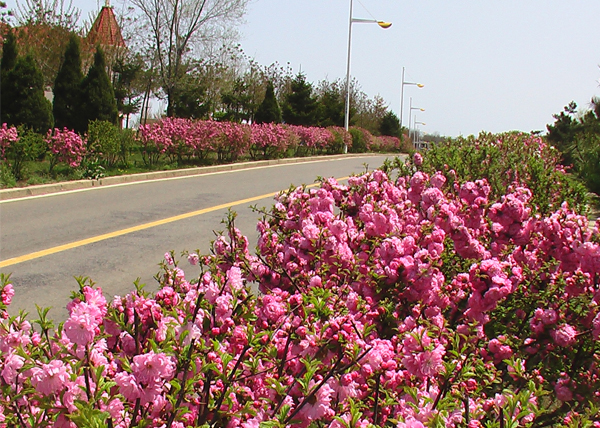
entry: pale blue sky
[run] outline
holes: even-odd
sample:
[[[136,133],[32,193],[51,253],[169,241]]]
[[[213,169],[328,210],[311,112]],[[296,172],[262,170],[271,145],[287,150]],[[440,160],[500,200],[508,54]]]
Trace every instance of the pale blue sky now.
[[[408,122],[409,97],[413,96],[413,105],[427,109],[417,115],[417,120],[426,123],[421,130],[450,136],[475,134],[483,130],[491,132],[545,130],[545,125],[553,121],[552,116],[573,99],[581,107],[587,107],[592,95],[600,96],[600,0],[419,0],[354,0],[354,18],[374,18],[394,23],[391,28],[384,30],[373,24],[353,24],[351,73],[370,97],[379,94],[397,115],[400,109],[401,69],[406,66],[406,80],[426,84],[423,89],[405,85],[404,124]],[[244,24],[240,29],[242,49],[264,66],[276,61],[283,65],[289,62],[295,73],[301,69],[312,82],[345,78],[350,0],[252,0]],[[83,10],[82,16],[104,4],[104,0],[73,0],[73,5]]]

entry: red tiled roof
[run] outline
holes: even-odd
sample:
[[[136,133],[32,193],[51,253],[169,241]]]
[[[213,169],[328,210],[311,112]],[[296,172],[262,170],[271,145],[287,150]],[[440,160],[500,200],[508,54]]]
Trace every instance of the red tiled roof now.
[[[112,8],[111,6],[104,6],[101,10],[98,16],[94,22],[87,36],[87,40],[90,45],[94,45],[99,44],[105,46],[125,47],[126,46]]]

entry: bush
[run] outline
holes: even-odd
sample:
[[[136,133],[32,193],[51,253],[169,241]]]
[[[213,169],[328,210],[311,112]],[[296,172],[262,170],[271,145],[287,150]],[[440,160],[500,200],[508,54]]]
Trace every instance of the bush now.
[[[342,127],[332,126],[327,128],[331,133],[333,137],[327,148],[327,154],[337,154],[344,153],[344,148],[352,147],[352,135],[348,132]]]
[[[88,151],[88,156],[94,156],[101,160],[108,167],[114,166],[119,160],[123,160],[123,139],[122,132],[118,127],[107,121],[95,120],[89,123],[88,130],[88,141],[87,145]]]
[[[107,302],[100,289],[83,279],[68,308],[70,317],[56,329],[41,310],[38,331],[23,317],[8,318],[5,310],[15,292],[7,277],[0,278],[0,350],[0,416],[9,427],[33,419],[37,425],[140,427],[234,426],[307,427],[389,426],[394,427],[590,426],[598,417],[600,313],[600,221],[593,231],[587,230],[587,220],[564,207],[546,216],[534,215],[531,191],[517,186],[495,199],[486,180],[447,183],[444,174],[419,172],[393,180],[380,170],[351,178],[346,186],[329,178],[318,188],[295,188],[283,193],[259,225],[258,255],[250,254],[247,241],[228,219],[226,236],[217,237],[210,257],[188,254],[188,262],[204,264],[200,278],[189,281],[171,252],[165,255],[160,290],[152,296],[140,289]],[[248,283],[255,282],[263,294],[251,294]]]
[[[365,153],[368,149],[369,138],[365,135],[369,132],[361,128],[351,127],[349,131],[352,137],[352,143],[349,149],[349,153]]]
[[[546,144],[542,138],[534,135],[513,132],[501,134],[481,133],[478,137],[471,136],[438,143],[418,156],[419,165],[412,164],[411,167],[429,174],[441,171],[449,182],[453,183],[456,179],[473,181],[485,177],[491,187],[491,197],[496,198],[506,193],[508,188],[515,185],[528,187],[533,193],[532,202],[537,212],[548,213],[558,210],[564,201],[568,206],[578,212],[583,213],[587,210],[587,191],[580,181],[565,172],[564,168],[559,163],[561,153]],[[402,162],[396,162],[395,167],[403,168]]]
[[[0,131],[0,143],[2,150],[2,159],[9,164],[12,177],[17,181],[26,180],[25,165],[26,161],[36,160],[44,156],[46,149],[43,136],[21,125],[18,129],[13,127],[9,128],[4,123]]]
[[[65,128],[62,130],[56,129],[47,132],[45,140],[50,153],[50,161],[49,172],[51,173],[58,162],[63,162],[74,168],[78,167],[81,163],[86,152],[86,140],[82,139],[80,135]]]

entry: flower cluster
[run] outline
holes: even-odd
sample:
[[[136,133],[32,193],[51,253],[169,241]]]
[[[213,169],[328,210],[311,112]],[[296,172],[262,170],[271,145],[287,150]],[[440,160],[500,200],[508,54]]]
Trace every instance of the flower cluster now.
[[[53,159],[53,164],[60,162],[64,162],[68,164],[72,167],[76,167],[80,165],[85,154],[87,141],[78,134],[66,128],[62,130],[56,128],[48,131],[45,139]]]
[[[6,123],[3,123],[0,129],[0,158],[5,160],[5,151],[10,147],[11,143],[16,143],[19,139],[17,130],[14,126],[8,127]]]
[[[598,421],[600,400],[600,348],[600,221],[593,230],[566,205],[548,216],[532,213],[530,190],[520,185],[494,200],[487,180],[448,182],[444,174],[418,172],[393,180],[380,169],[349,179],[347,186],[328,178],[317,188],[294,188],[277,196],[275,205],[259,223],[258,255],[250,253],[248,240],[229,221],[227,235],[216,238],[211,256],[188,255],[189,262],[203,265],[199,278],[190,281],[171,253],[165,255],[160,291],[148,295],[140,289],[107,302],[100,289],[82,281],[68,308],[70,317],[56,330],[42,314],[38,332],[22,317],[6,318],[0,325],[0,426],[30,426],[190,427],[194,426],[253,427],[319,427],[529,426],[536,419],[557,427],[581,420]],[[1,285],[3,305],[9,304],[12,287],[4,276]],[[256,284],[261,292],[251,292],[250,284]]]

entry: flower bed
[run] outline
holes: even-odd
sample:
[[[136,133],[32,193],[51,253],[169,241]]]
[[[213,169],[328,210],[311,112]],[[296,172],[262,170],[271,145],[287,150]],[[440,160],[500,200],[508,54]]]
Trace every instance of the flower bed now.
[[[38,331],[24,318],[5,318],[0,327],[0,424],[7,426],[110,427],[344,427],[575,426],[598,426],[600,335],[600,222],[590,231],[585,219],[564,206],[545,216],[534,211],[531,190],[519,184],[494,198],[487,180],[449,182],[443,174],[418,171],[392,179],[381,170],[351,178],[346,186],[328,178],[318,189],[298,188],[283,192],[258,226],[260,234],[257,254],[250,253],[247,240],[229,219],[228,235],[215,240],[211,256],[188,255],[189,263],[203,265],[199,279],[188,280],[171,253],[166,253],[160,291],[150,295],[139,290],[107,302],[100,288],[84,282],[68,307],[71,316],[57,329],[41,314]],[[12,289],[6,276],[1,284],[3,306],[10,304]],[[250,293],[249,283],[257,284],[261,294]]]

